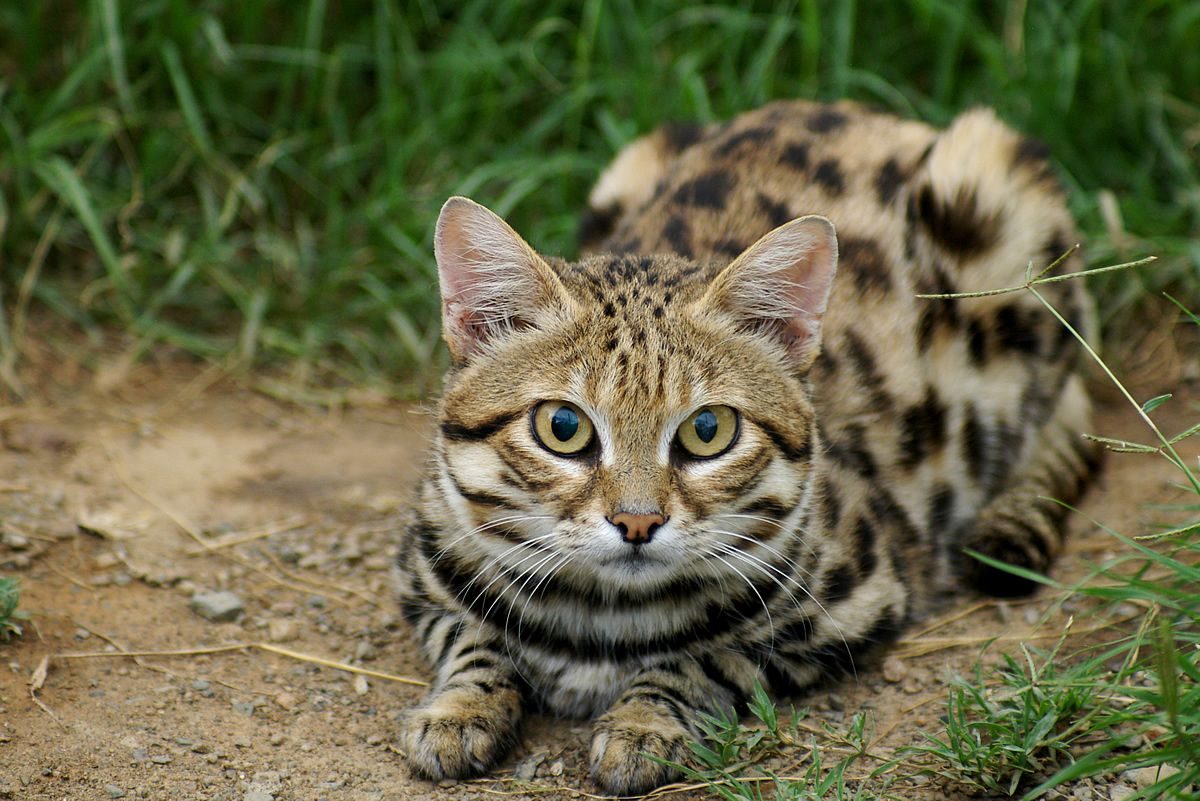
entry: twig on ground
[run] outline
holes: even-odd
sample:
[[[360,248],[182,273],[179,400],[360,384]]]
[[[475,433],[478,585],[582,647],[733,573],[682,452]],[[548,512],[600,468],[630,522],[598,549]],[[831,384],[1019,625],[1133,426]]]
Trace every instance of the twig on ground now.
[[[206,655],[232,652],[248,649],[255,649],[342,671],[401,684],[426,687],[430,685],[425,681],[367,669],[287,649],[270,643],[254,642],[246,642],[217,646],[161,650],[102,652],[62,652],[51,655],[55,659],[135,658],[142,657],[165,657]]]

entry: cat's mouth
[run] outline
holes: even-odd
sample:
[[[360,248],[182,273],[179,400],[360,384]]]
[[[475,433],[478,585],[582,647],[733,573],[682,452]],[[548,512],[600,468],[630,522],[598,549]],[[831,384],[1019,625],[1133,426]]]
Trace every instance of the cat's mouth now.
[[[660,573],[670,566],[668,562],[656,555],[649,553],[644,546],[634,546],[628,548],[623,552],[605,560],[600,564],[606,569],[619,571],[626,574],[643,575],[650,573]]]

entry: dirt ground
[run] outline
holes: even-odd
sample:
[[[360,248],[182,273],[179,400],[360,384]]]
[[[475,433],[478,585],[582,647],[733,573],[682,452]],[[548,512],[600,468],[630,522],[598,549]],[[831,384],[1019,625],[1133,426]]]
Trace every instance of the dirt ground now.
[[[398,714],[422,698],[423,687],[317,664],[319,658],[394,677],[429,678],[390,595],[388,571],[397,519],[421,466],[432,424],[428,408],[384,402],[331,409],[283,404],[197,367],[139,367],[104,394],[76,376],[52,374],[33,400],[0,409],[0,575],[17,575],[23,585],[22,608],[32,615],[23,637],[0,645],[0,799],[228,799],[232,801],[566,798],[597,791],[586,776],[587,723],[534,718],[514,754],[484,781],[433,785],[410,778],[394,742]],[[1044,594],[1032,602],[1004,604],[970,597],[902,642],[888,662],[811,699],[813,720],[838,722],[859,708],[872,712],[875,752],[884,754],[937,728],[947,677],[968,668],[987,639],[1002,638],[1001,645],[1042,634],[1050,644],[1073,609],[1069,604],[1038,626],[1052,599]],[[1089,516],[1125,533],[1138,533],[1165,513],[1147,505],[1173,500],[1171,467],[1152,456],[1113,456],[1073,525],[1074,537],[1056,575],[1069,577],[1114,554],[1117,543],[1088,522]],[[217,589],[234,592],[245,608],[232,622],[211,622],[192,608],[192,596]],[[1121,438],[1148,439],[1129,407],[1106,405],[1095,432]],[[1172,431],[1199,418],[1195,380],[1155,415]],[[907,789],[904,797],[958,797],[936,783]],[[1109,797],[1103,787],[1087,785],[1074,794],[1080,799]],[[183,655],[124,657],[121,651],[188,651]]]

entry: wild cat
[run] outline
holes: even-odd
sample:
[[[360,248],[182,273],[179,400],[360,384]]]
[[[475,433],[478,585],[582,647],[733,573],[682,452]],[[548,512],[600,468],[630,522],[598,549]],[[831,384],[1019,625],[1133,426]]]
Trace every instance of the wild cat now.
[[[1013,132],[987,110],[966,111],[945,132],[848,103],[783,102],[714,126],[670,126],[630,144],[599,179],[582,231],[591,254],[574,263],[539,255],[497,215],[463,197],[445,203],[435,235],[445,337],[452,358],[419,502],[403,537],[397,578],[403,609],[437,674],[428,697],[403,723],[403,745],[413,771],[433,779],[481,774],[505,756],[526,710],[597,718],[590,756],[592,777],[609,793],[640,793],[674,778],[671,770],[643,755],[685,760],[697,713],[738,705],[758,681],[775,695],[791,695],[849,669],[927,610],[940,590],[962,582],[1001,595],[1025,592],[1025,582],[961,556],[965,547],[1032,569],[1045,569],[1061,544],[1062,507],[1044,499],[1076,500],[1096,462],[1096,451],[1078,436],[1091,414],[1071,336],[1027,294],[948,300],[918,299],[917,294],[970,292],[1020,284],[1028,264],[1048,265],[1077,241],[1075,228],[1042,146]],[[1064,317],[1085,331],[1092,311],[1079,281],[1045,289]]]

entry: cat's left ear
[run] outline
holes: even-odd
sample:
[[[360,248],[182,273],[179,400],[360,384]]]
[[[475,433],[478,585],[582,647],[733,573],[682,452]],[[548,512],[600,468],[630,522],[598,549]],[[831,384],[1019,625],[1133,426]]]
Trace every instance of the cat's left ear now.
[[[834,225],[825,217],[810,215],[788,222],[765,235],[745,251],[716,277],[706,294],[704,302],[734,316],[746,327],[762,331],[784,345],[797,372],[805,372],[811,367],[820,351],[822,322],[837,266],[838,248]]]
[[[492,211],[464,197],[452,197],[443,206],[435,230],[435,250],[442,301],[443,334],[455,363],[463,363],[490,341],[510,331],[537,325],[542,316],[570,303],[569,296],[554,271],[511,227]]]

